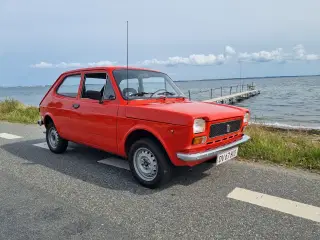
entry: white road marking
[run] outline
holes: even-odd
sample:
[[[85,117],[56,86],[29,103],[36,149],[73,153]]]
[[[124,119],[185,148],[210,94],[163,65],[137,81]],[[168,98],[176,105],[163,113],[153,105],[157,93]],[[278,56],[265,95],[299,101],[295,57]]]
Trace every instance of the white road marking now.
[[[49,150],[49,148],[47,144],[47,142],[43,142],[41,143],[34,144],[32,145],[38,147]],[[74,149],[72,147],[68,147],[69,151],[70,150]]]
[[[5,133],[0,133],[0,138],[8,139],[9,140],[22,138],[23,137],[11,134]]]
[[[129,166],[128,161],[123,159],[114,157],[109,157],[111,158],[107,158],[99,161],[97,162],[100,163],[112,166],[119,168],[126,169],[126,170],[130,170]]]
[[[230,193],[229,193],[227,197],[230,198],[246,202],[263,207],[289,214],[299,217],[314,221],[320,223],[320,208],[302,203],[269,195],[257,192],[256,192],[241,188],[236,188]]]
[[[36,146],[41,148],[48,149],[49,151],[49,146],[48,148],[47,142],[43,142],[41,143],[33,144],[33,146]]]

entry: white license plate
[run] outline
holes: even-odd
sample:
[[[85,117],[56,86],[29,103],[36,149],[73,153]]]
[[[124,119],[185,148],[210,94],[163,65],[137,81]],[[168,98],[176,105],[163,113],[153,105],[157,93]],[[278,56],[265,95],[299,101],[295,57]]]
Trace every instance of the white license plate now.
[[[217,155],[216,165],[222,164],[223,163],[231,159],[236,157],[238,152],[238,147],[234,148],[233,148],[227,151],[221,153]]]

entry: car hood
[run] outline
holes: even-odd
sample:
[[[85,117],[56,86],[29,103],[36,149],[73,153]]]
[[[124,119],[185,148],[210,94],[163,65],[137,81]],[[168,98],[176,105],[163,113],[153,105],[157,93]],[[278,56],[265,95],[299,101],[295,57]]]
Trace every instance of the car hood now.
[[[239,117],[243,117],[247,110],[244,108],[221,104],[200,102],[174,102],[172,103],[151,103],[140,105],[128,105],[126,111],[126,116],[131,118],[142,119],[152,121],[168,123],[183,125],[192,125],[195,118],[203,118],[207,121],[221,120],[230,118]]]

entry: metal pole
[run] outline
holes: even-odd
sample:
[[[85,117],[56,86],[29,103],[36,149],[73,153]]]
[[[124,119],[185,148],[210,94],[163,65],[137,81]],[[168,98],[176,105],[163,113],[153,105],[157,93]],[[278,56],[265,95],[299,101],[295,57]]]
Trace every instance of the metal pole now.
[[[221,98],[222,96],[222,86],[221,88]]]
[[[189,98],[190,101],[191,99],[191,94],[190,90],[188,90]]]
[[[127,89],[129,84],[128,81],[129,81],[128,76],[128,63],[129,55],[128,50],[129,52],[128,47],[128,32],[129,34],[128,30],[129,32],[128,27],[128,21],[126,22],[127,24],[127,46],[126,44],[127,49],[126,64],[126,71],[127,85]],[[127,95],[127,104],[128,106],[129,99]]]
[[[213,97],[213,89],[211,87],[211,100]]]
[[[231,96],[232,89],[232,85],[230,88],[230,94]]]

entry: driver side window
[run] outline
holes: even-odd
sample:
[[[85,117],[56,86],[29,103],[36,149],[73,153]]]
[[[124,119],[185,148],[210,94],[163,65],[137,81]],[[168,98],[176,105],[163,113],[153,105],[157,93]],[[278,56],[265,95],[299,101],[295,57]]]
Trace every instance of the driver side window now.
[[[109,79],[107,79],[107,74],[105,73],[89,73],[84,75],[84,83],[83,85],[81,98],[86,98],[96,100],[98,100],[102,99],[102,95],[105,99],[113,99],[115,98],[115,94],[113,90],[113,88]]]

